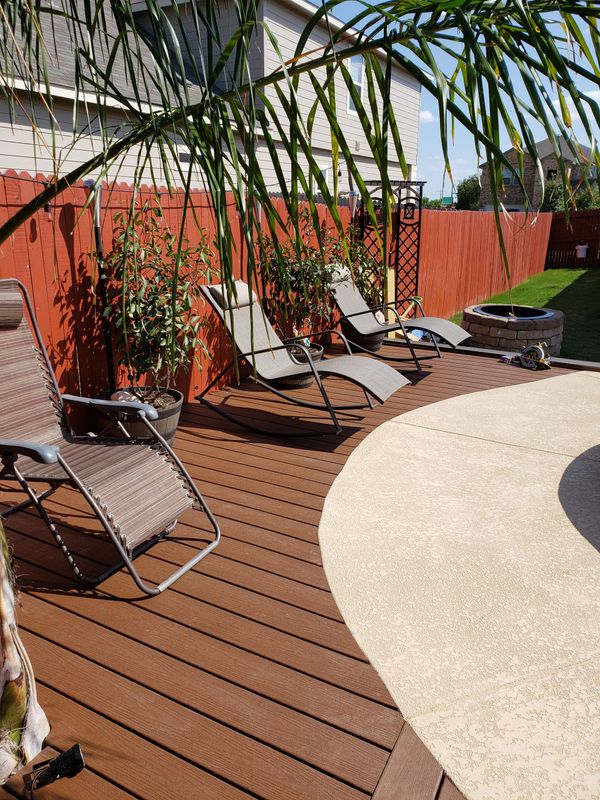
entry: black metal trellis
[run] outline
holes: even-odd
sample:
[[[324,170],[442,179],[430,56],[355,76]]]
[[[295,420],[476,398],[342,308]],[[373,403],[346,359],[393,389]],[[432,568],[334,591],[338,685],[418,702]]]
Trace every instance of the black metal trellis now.
[[[406,181],[399,183],[397,191],[397,202],[395,212],[395,222],[392,240],[393,256],[390,266],[394,269],[395,279],[395,298],[398,303],[407,297],[418,294],[419,288],[419,265],[423,190],[424,182],[416,181]]]
[[[423,191],[424,181],[399,181],[394,184],[395,201],[392,222],[392,232],[388,246],[385,268],[394,270],[395,278],[395,297],[397,302],[418,293],[419,285],[419,264]],[[359,215],[359,229],[362,240],[372,256],[378,258],[380,254],[379,240],[382,235],[381,185],[374,185],[370,193],[376,209],[378,226],[374,227],[372,220],[361,204]],[[383,289],[383,269],[381,284]]]

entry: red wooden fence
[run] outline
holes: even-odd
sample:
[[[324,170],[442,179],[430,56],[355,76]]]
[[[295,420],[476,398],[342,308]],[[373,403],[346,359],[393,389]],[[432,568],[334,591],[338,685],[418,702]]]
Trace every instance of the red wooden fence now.
[[[24,283],[32,297],[38,321],[62,390],[89,396],[95,395],[107,389],[106,363],[102,344],[100,306],[95,292],[97,280],[92,212],[84,207],[89,194],[83,185],[77,185],[65,192],[46,210],[39,212],[0,247],[0,277],[16,277]],[[230,353],[229,346],[218,322],[203,309],[200,313],[207,314],[206,341],[211,360],[203,357],[178,386],[190,401],[221,368]],[[0,224],[41,190],[45,175],[31,176],[10,171],[0,175]],[[186,234],[192,245],[198,243],[200,235],[194,216],[204,230],[208,242],[212,245],[215,235],[215,219],[206,193],[194,190],[187,213]],[[129,207],[132,196],[131,186],[115,184],[104,188],[102,199],[102,221],[104,249],[111,249],[114,214]],[[166,222],[174,232],[182,222],[183,190],[171,195],[163,188],[158,191]],[[230,221],[234,236],[234,277],[244,278],[247,254],[234,204],[230,201]],[[146,200],[156,201],[156,190],[143,186],[139,194],[138,207]],[[329,226],[331,221],[324,206],[319,216]],[[284,220],[284,202],[275,200],[275,204]],[[348,208],[340,208],[342,220],[349,221]]]
[[[493,212],[423,210],[419,281],[419,293],[425,297],[425,307],[428,314],[444,317],[448,317],[467,306],[485,299],[507,288],[507,280],[502,259],[495,219]],[[552,217],[551,213],[540,214],[536,217],[522,213],[512,213],[509,219],[504,219],[502,224],[513,286],[544,270],[547,248]]]
[[[106,365],[101,342],[99,307],[95,292],[97,278],[91,209],[84,208],[87,197],[86,189],[79,184],[64,193],[46,210],[39,212],[0,247],[0,277],[17,277],[27,286],[62,390],[85,395],[97,394],[107,388]],[[423,221],[421,291],[425,296],[428,313],[444,317],[503,288],[505,281],[492,214],[480,212],[445,212],[425,211]],[[541,215],[534,227],[524,223],[524,215],[516,214],[506,232],[514,284],[543,269],[551,215]],[[202,359],[201,369],[195,367],[180,387],[190,401],[220,368],[230,351],[217,323],[209,318],[205,337],[212,360]],[[8,172],[0,177],[0,222],[4,221],[40,190],[45,177],[24,175]],[[103,195],[103,238],[106,251],[111,247],[113,214],[129,206],[132,188],[124,185],[106,186]],[[192,192],[193,210],[211,243],[215,232],[214,218],[205,192]],[[181,220],[183,200],[182,192],[170,195],[162,189],[160,200],[167,221],[174,230]],[[246,253],[232,202],[230,216],[235,236],[235,277],[245,277]],[[185,226],[191,244],[198,242],[199,234],[194,223]],[[140,193],[140,203],[156,194],[145,186]],[[341,208],[342,220],[349,221],[349,210]],[[322,218],[327,222],[328,218],[323,206]]]
[[[564,212],[558,212],[553,215],[547,261],[547,267],[580,268],[600,267],[600,208],[570,212],[568,219]],[[577,256],[576,245],[588,245],[586,257],[582,258]]]

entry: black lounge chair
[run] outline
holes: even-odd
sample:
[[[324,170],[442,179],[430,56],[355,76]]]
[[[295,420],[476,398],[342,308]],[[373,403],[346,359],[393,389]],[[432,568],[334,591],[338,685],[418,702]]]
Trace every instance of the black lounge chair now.
[[[348,351],[348,355],[326,358],[316,364],[311,360],[308,349],[301,341],[304,336],[282,342],[268,320],[256,296],[243,281],[236,281],[233,294],[220,284],[201,287],[209,303],[219,316],[235,346],[238,358],[245,360],[252,368],[251,379],[281,397],[299,406],[328,411],[337,435],[343,430],[335,413],[373,407],[373,400],[382,404],[399,389],[410,382],[390,366],[368,358],[354,356],[343,335],[337,331],[323,331],[311,334],[309,338],[329,333],[339,336]],[[323,384],[323,379],[330,376],[342,377],[363,389],[366,403],[347,405],[333,405]],[[313,375],[323,399],[323,403],[313,403],[290,395],[275,387],[286,380]],[[278,435],[272,431],[261,430],[235,417],[223,408],[208,401],[205,396],[236,363],[232,359],[196,399],[225,418],[247,429],[267,435]],[[303,352],[305,364],[294,358],[294,352]],[[290,436],[307,436],[304,432],[279,435]]]
[[[353,348],[390,361],[400,362],[413,361],[419,373],[421,367],[412,342],[408,334],[413,330],[423,330],[430,334],[436,351],[436,356],[420,356],[421,360],[442,356],[437,340],[440,339],[454,349],[471,335],[463,329],[449,320],[426,316],[420,299],[416,297],[406,298],[405,302],[411,301],[421,316],[405,318],[398,311],[398,303],[394,302],[368,306],[348,271],[340,271],[334,277],[331,288],[331,292],[341,313],[341,319],[353,332],[346,338]],[[409,357],[392,357],[373,352],[368,346],[370,336],[376,338],[395,331],[401,331],[412,355]],[[381,322],[376,317],[376,312],[389,309],[395,318],[396,322]]]
[[[125,565],[140,589],[148,595],[156,595],[168,587],[215,548],[220,540],[219,526],[187,471],[166,441],[153,427],[150,421],[157,418],[156,408],[143,403],[106,401],[61,394],[43,343],[30,300],[24,287],[16,279],[0,280],[0,405],[0,480],[18,483],[29,498],[1,513],[6,518],[32,504],[48,527],[78,579],[94,587]],[[82,572],[59,529],[44,507],[43,501],[62,484],[71,485],[82,494],[118,552],[118,560],[96,577]],[[192,507],[205,513],[215,538],[158,585],[148,585],[139,577],[133,559],[175,529],[177,518]],[[75,436],[65,409],[73,404],[91,407],[115,423],[121,434],[114,436]],[[130,439],[121,421],[132,418],[140,420],[148,431],[143,440]],[[24,298],[35,338],[31,334],[24,310]],[[32,486],[38,482],[50,487],[39,492]]]

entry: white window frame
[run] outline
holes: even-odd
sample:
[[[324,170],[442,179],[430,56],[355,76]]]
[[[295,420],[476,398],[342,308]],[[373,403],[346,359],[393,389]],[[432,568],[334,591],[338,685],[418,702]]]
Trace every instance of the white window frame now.
[[[352,62],[356,59],[360,59],[360,82],[355,81],[350,74],[350,76],[355,86],[359,91],[359,95],[362,103],[365,72],[365,68],[364,57],[360,55],[351,56],[350,62],[350,66],[352,66]],[[358,111],[351,107],[352,98],[349,88],[347,94],[347,112],[358,117]]]

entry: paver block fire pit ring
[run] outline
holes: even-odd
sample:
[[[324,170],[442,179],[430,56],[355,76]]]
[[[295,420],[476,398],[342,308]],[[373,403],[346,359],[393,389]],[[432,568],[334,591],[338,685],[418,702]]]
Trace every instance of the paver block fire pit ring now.
[[[508,304],[472,305],[464,310],[461,326],[469,332],[475,344],[485,349],[495,349],[519,352],[523,347],[540,342],[546,342],[552,355],[559,355],[563,337],[564,313],[560,310],[525,306],[512,306]]]

